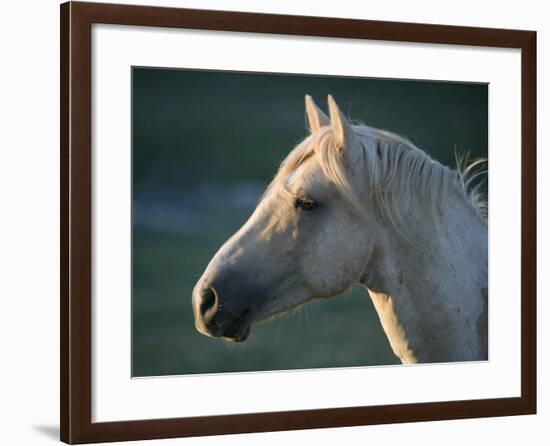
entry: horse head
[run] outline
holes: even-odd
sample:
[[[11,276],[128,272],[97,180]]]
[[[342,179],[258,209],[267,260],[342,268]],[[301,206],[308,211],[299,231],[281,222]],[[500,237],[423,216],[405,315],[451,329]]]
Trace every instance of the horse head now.
[[[325,298],[338,295],[360,279],[373,251],[372,237],[376,230],[365,230],[364,200],[359,201],[353,192],[363,186],[357,184],[365,181],[364,175],[357,175],[364,167],[366,154],[361,141],[330,95],[329,102],[330,119],[306,96],[306,111],[310,133],[283,161],[278,172],[249,219],[217,252],[196,284],[192,298],[196,327],[203,334],[235,341],[245,341],[253,323],[293,308],[315,298]]]

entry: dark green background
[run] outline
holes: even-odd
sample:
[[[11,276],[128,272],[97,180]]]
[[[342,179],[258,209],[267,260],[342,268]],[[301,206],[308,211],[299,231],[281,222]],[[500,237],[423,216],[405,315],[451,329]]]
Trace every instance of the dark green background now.
[[[135,376],[326,367],[381,365],[399,363],[390,348],[366,291],[358,286],[338,298],[309,303],[300,309],[271,322],[254,326],[247,342],[235,345],[203,336],[195,331],[191,303],[191,290],[210,259],[227,238],[234,233],[247,218],[284,157],[305,135],[304,95],[309,93],[324,110],[328,93],[332,94],[345,114],[368,125],[393,131],[407,137],[439,161],[454,167],[454,150],[471,152],[473,156],[487,156],[488,126],[488,87],[484,84],[390,80],[355,78],[142,68],[132,68],[133,204],[133,258],[132,369]]]

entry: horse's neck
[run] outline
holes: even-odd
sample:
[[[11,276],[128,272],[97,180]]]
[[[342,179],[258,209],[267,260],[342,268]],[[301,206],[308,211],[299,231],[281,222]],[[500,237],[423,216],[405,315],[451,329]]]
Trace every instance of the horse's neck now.
[[[457,190],[444,201],[446,207],[439,235],[436,228],[429,224],[414,225],[414,245],[407,244],[396,234],[390,232],[375,252],[362,282],[367,288],[395,354],[405,363],[426,362],[449,362],[487,359],[487,230],[461,192]]]

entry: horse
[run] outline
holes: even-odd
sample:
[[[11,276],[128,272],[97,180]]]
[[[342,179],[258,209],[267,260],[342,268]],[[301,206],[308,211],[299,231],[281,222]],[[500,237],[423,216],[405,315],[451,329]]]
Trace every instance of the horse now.
[[[239,343],[246,340],[253,324],[294,308],[311,300],[338,296],[357,282],[366,288],[394,353],[404,364],[488,360],[488,243],[486,207],[478,186],[472,187],[473,178],[486,172],[479,170],[480,160],[467,165],[459,162],[456,169],[451,169],[434,160],[407,139],[391,132],[363,125],[355,125],[344,116],[332,96],[328,96],[329,117],[320,109],[307,94],[305,103],[309,134],[287,156],[250,217],[238,231],[225,242],[209,263],[193,290],[192,301],[196,330],[205,335]]]

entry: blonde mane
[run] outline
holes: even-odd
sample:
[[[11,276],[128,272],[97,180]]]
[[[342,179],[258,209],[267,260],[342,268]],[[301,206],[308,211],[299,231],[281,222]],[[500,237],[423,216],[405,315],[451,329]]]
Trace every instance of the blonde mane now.
[[[480,219],[486,223],[487,215],[487,205],[479,190],[482,181],[472,188],[472,182],[487,172],[483,168],[485,160],[468,161],[468,157],[457,158],[457,170],[452,170],[436,161],[408,140],[394,133],[361,125],[354,125],[353,130],[361,143],[360,160],[352,165],[355,170],[360,163],[368,182],[368,191],[378,210],[393,226],[399,227],[405,224],[402,213],[403,205],[412,202],[423,207],[426,213],[437,223],[440,215],[441,205],[451,187],[455,186],[462,192]],[[294,148],[282,163],[275,177],[264,195],[279,198],[287,197],[286,180],[304,161],[314,156],[327,180],[334,184],[347,203],[360,215],[367,216],[359,194],[350,184],[342,151],[337,149],[331,126],[324,126],[312,134]]]

